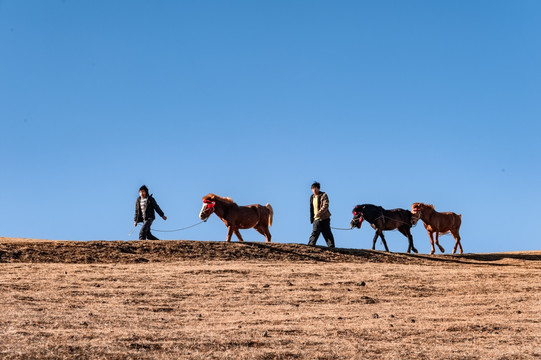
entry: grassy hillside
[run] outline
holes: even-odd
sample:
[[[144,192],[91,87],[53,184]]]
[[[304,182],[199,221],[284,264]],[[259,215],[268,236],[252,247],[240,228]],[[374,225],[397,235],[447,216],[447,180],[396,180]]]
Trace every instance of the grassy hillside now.
[[[539,252],[432,256],[382,253],[376,251],[316,248],[293,244],[236,243],[179,241],[133,242],[76,242],[2,238],[0,242],[0,337],[0,358],[15,359],[41,358],[120,359],[389,359],[405,358],[426,359],[528,359],[541,357],[541,257]]]

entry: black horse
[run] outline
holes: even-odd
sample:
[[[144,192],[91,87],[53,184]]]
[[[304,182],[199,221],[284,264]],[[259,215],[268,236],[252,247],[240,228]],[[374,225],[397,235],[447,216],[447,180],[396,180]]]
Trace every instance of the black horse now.
[[[354,216],[350,224],[352,229],[354,227],[360,228],[363,220],[366,220],[376,231],[373,241],[373,245],[372,250],[375,250],[376,241],[378,236],[380,237],[387,252],[389,251],[383,232],[384,231],[398,229],[403,235],[407,237],[409,242],[408,253],[412,251],[418,253],[417,249],[413,246],[413,238],[410,231],[411,227],[416,224],[418,219],[409,210],[399,209],[386,210],[380,206],[376,206],[370,204],[356,205],[352,212]]]

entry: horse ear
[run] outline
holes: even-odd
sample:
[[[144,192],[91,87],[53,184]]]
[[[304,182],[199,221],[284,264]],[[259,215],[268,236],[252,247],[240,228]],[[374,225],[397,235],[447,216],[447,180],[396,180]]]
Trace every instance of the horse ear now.
[[[204,196],[203,198],[203,202],[207,202],[214,201],[215,197],[215,194],[211,193],[208,193],[210,194]]]

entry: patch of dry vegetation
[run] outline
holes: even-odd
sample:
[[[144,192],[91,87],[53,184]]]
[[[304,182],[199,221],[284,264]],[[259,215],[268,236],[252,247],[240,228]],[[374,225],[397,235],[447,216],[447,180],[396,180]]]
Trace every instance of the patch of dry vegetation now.
[[[330,250],[300,245],[174,242],[83,243],[21,240],[0,242],[0,304],[0,358],[16,359],[39,358],[125,359],[334,359],[355,358],[378,359],[414,358],[423,359],[525,359],[541,357],[541,262],[538,253],[430,257],[365,251]],[[52,249],[56,249],[60,260],[70,252],[80,263],[54,262]],[[108,245],[129,246],[133,253],[110,249]],[[190,249],[199,249],[199,257],[179,255]],[[107,249],[112,259],[106,261],[103,248]],[[90,255],[94,263],[84,263]]]

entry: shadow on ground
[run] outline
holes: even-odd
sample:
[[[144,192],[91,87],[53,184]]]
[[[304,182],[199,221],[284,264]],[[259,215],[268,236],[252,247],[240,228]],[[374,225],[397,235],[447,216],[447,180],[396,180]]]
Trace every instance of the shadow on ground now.
[[[456,263],[463,264],[482,264],[501,266],[513,265],[517,262],[532,262],[541,264],[541,252],[501,253],[450,255],[432,255],[397,253],[358,249],[330,249],[326,247],[294,244],[247,242],[222,242],[181,240],[169,241],[91,241],[87,242],[0,238],[0,263],[130,263],[163,262],[194,260],[241,261],[345,262],[371,262],[405,264],[421,263],[426,264]]]

